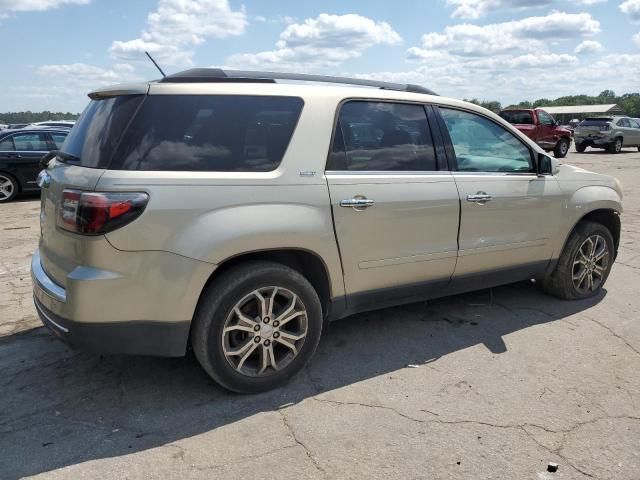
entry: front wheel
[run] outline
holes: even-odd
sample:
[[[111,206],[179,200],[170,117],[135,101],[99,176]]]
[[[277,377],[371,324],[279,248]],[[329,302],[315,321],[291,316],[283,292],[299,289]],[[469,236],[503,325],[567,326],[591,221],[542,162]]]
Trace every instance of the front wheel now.
[[[0,203],[4,203],[9,202],[14,199],[18,192],[18,185],[16,180],[11,176],[7,174],[0,172]]]
[[[554,149],[554,154],[555,158],[564,158],[567,154],[569,150],[570,141],[565,138],[563,138],[559,140]]]
[[[613,238],[609,230],[601,224],[593,222],[583,222],[578,224],[570,236],[554,270],[542,283],[543,289],[548,293],[557,297],[568,300],[589,298],[599,294],[607,279],[613,265],[615,248]]]
[[[314,353],[321,337],[323,323],[322,310],[318,295],[307,279],[297,271],[276,262],[257,261],[235,267],[224,273],[207,287],[203,293],[194,317],[191,338],[195,354],[205,371],[217,382],[227,389],[241,393],[256,393],[274,388],[284,383],[307,365]]]

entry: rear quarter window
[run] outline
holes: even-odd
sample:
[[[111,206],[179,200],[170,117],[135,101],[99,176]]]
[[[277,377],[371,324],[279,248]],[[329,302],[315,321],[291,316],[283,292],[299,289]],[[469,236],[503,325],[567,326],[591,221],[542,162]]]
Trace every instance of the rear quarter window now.
[[[303,106],[302,99],[295,97],[196,95],[151,95],[146,98],[123,138],[110,166],[110,169],[164,171],[224,171],[265,172],[275,170],[281,162],[293,133]]]

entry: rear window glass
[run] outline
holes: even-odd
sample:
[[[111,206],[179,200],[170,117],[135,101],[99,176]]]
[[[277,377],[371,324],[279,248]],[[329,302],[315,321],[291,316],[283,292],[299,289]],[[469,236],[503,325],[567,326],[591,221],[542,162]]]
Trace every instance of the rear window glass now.
[[[79,158],[78,162],[68,160],[66,162],[93,168],[106,168],[123,132],[135,111],[144,97],[143,95],[132,95],[128,96],[121,96],[98,100],[92,100],[86,108],[67,137],[63,148],[64,152]]]
[[[236,171],[263,172],[275,170],[282,160],[292,135],[303,105],[302,99],[294,97],[246,96],[163,95],[151,95],[146,98],[123,138],[110,166],[110,169],[168,171]]]
[[[531,112],[525,111],[502,111],[499,115],[508,122],[512,124],[533,124],[533,120]]]
[[[587,118],[580,123],[580,126],[603,126],[607,124],[613,120],[610,118]]]

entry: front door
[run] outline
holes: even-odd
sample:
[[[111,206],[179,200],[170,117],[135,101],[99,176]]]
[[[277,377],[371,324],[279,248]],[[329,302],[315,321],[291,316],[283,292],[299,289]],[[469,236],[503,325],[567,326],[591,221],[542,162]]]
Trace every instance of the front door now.
[[[349,308],[355,310],[407,301],[428,294],[429,286],[441,288],[448,283],[455,267],[459,216],[459,197],[453,177],[445,166],[439,169],[431,133],[423,105],[382,102],[350,101],[341,106],[326,176],[330,194],[337,238],[342,260]]]
[[[16,176],[24,189],[32,189],[36,188],[36,180],[40,170],[39,161],[49,150],[47,140],[47,134],[39,132],[27,132],[13,134],[11,138],[13,143],[14,151],[3,151],[1,154],[5,163],[8,167],[8,170]],[[10,139],[6,139],[8,144]]]
[[[552,240],[559,230],[562,212],[562,195],[556,180],[553,176],[537,176],[534,167],[534,152],[522,141],[504,127],[488,117],[464,110],[439,108],[451,141],[455,156],[454,176],[460,193],[461,205],[461,215],[459,241],[459,256],[453,280],[461,277],[523,268],[535,272],[544,270],[553,253]]]
[[[539,134],[536,142],[543,148],[547,150],[552,150],[556,145],[559,140],[559,137],[556,132],[556,123],[553,117],[545,111],[539,110],[537,111],[539,126],[538,125]]]

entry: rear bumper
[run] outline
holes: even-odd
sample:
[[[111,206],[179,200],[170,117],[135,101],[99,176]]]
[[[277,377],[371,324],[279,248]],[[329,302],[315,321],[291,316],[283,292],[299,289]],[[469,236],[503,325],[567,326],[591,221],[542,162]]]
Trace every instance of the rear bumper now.
[[[35,307],[42,322],[50,331],[55,336],[74,348],[81,348],[95,353],[112,354],[144,355],[168,357],[184,356],[191,323],[187,322],[170,323],[166,322],[143,322],[139,321],[104,324],[82,323],[61,318],[50,311],[34,296]]]
[[[180,282],[180,277],[174,279],[176,286],[168,290],[159,278],[154,278],[155,271],[142,269],[147,275],[137,275],[128,281],[120,276],[114,278],[101,270],[91,269],[91,275],[82,275],[82,279],[68,277],[67,288],[60,286],[47,273],[42,266],[39,249],[32,256],[31,270],[35,306],[41,321],[54,335],[73,347],[81,348],[98,353],[144,355],[173,357],[185,355],[187,347],[192,313],[188,317],[176,309],[170,310],[161,303],[166,300],[177,306],[180,298],[175,298],[175,293],[182,294],[180,285],[188,281]],[[131,287],[133,282],[146,292],[145,296]],[[159,303],[164,310],[165,317],[160,316],[157,307]],[[153,291],[156,285],[162,286],[160,292]],[[196,299],[189,299],[195,308]]]
[[[575,144],[585,145],[586,146],[601,147],[605,147],[612,143],[613,139],[609,137],[575,137]]]

